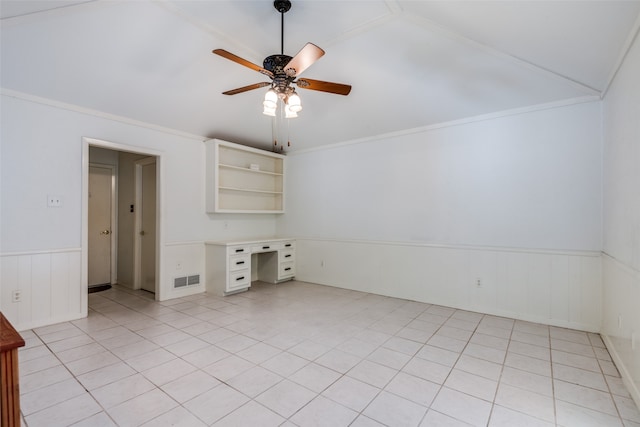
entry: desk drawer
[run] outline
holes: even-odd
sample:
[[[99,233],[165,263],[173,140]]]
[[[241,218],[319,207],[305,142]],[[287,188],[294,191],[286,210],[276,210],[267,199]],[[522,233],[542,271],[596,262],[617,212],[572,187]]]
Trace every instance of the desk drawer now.
[[[236,271],[249,268],[251,261],[251,254],[244,254],[242,255],[233,255],[229,257],[229,271]]]
[[[284,241],[286,242],[282,242],[282,244],[283,248],[288,249],[294,249],[295,247],[295,242],[293,241]]]
[[[294,261],[295,259],[295,251],[292,249],[284,249],[279,252],[279,261],[282,262],[287,262]]]
[[[251,248],[251,253],[271,252],[276,251],[281,247],[281,244],[277,243],[271,243],[265,242],[267,243],[256,244],[258,245],[253,245]]]
[[[246,245],[238,245],[236,246],[230,246],[227,248],[227,252],[229,255],[242,254],[250,254],[250,246]]]
[[[227,285],[227,291],[232,291],[234,290],[246,288],[250,286],[251,280],[250,273],[249,269],[241,271],[233,272],[229,274],[229,282]]]
[[[284,262],[279,264],[278,274],[278,278],[281,279],[289,277],[293,277],[295,274],[295,264],[292,260],[292,262]]]

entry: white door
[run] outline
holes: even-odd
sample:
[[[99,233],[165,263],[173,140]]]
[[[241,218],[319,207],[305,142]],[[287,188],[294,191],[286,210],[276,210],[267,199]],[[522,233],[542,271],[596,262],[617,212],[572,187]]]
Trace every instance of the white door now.
[[[156,291],[156,197],[156,163],[155,158],[151,157],[136,162],[137,200],[139,225],[138,229],[139,241],[139,275],[138,273],[140,288],[155,293]]]
[[[88,285],[111,284],[111,278],[112,226],[111,222],[112,214],[112,177],[113,171],[111,167],[89,166],[88,197]]]

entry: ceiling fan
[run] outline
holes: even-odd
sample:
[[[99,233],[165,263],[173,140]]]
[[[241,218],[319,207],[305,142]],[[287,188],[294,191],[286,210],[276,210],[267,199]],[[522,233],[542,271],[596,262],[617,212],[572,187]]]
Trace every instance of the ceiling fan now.
[[[291,7],[291,2],[287,0],[274,0],[274,7],[281,15],[281,53],[268,56],[264,59],[262,67],[244,59],[223,49],[214,49],[213,53],[268,76],[273,81],[257,83],[223,92],[224,95],[233,95],[264,87],[271,86],[270,90],[265,97],[265,114],[275,115],[276,101],[280,98],[285,104],[285,108],[294,113],[301,110],[300,100],[295,91],[294,84],[300,88],[343,95],[349,95],[352,86],[343,84],[303,78],[299,78],[300,74],[326,53],[313,43],[308,43],[293,57],[284,54],[284,15]]]

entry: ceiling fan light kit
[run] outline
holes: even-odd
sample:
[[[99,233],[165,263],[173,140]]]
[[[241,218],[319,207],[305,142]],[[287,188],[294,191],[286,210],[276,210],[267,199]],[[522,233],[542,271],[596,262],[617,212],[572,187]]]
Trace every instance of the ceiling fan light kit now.
[[[255,89],[270,86],[263,99],[263,114],[275,117],[278,106],[278,101],[282,102],[285,118],[295,118],[302,109],[302,105],[300,97],[296,92],[293,85],[304,89],[343,95],[348,95],[351,89],[350,85],[307,79],[299,79],[300,74],[325,54],[324,50],[312,43],[308,43],[293,57],[284,54],[284,14],[290,10],[292,3],[288,0],[275,0],[273,4],[275,9],[281,14],[281,53],[268,56],[264,59],[262,67],[235,55],[223,49],[214,49],[213,53],[223,57],[265,75],[271,79],[271,83],[262,82],[223,92],[224,95],[234,95]]]

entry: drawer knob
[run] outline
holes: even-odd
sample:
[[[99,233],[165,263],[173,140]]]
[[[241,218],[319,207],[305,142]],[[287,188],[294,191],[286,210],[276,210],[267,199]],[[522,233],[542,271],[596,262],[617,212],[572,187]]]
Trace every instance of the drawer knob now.
[[[271,247],[269,246],[263,246],[262,249],[268,249]]]
[[[287,254],[286,253],[285,258],[287,258],[291,257],[291,254]]]
[[[246,277],[242,276],[237,278],[236,277],[236,281],[239,281],[244,279]]]
[[[283,270],[287,271],[291,270],[291,267],[288,267]]]
[[[244,252],[244,249],[236,249],[235,252],[237,253]]]
[[[241,265],[245,263],[245,261],[238,261],[237,260],[236,265]]]

